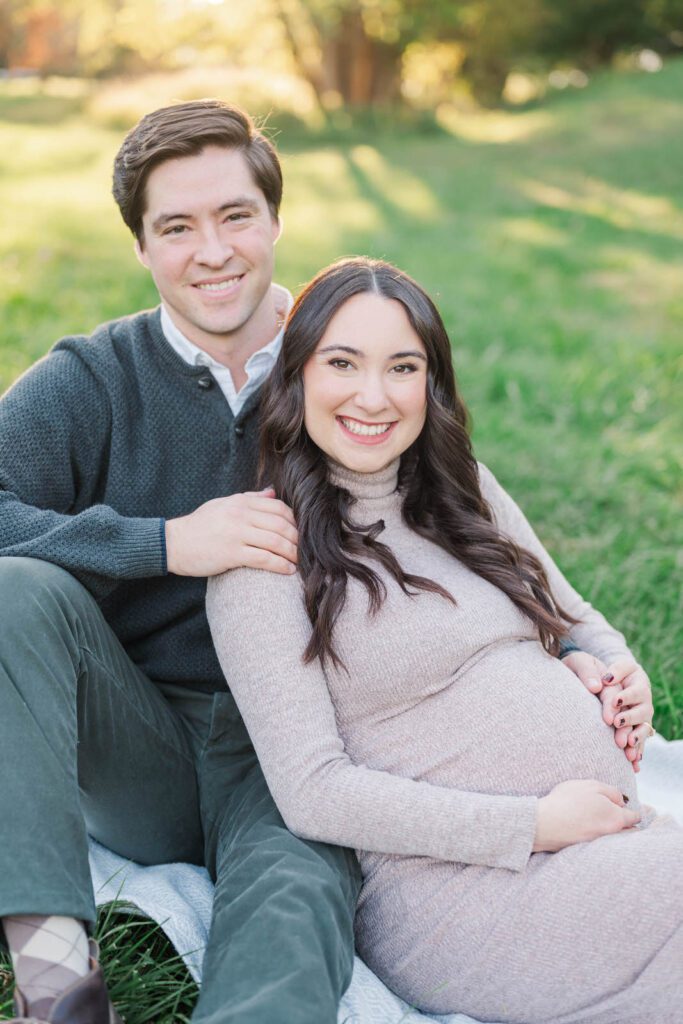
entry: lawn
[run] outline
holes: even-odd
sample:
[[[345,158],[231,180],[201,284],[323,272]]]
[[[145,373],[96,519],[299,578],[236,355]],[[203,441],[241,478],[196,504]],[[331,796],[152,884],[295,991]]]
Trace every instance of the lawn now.
[[[284,235],[278,245],[278,279],[295,291],[319,266],[340,255],[361,252],[390,259],[416,276],[436,298],[451,334],[456,371],[472,414],[476,451],[518,500],[569,577],[624,633],[652,677],[659,731],[671,738],[683,738],[683,586],[683,288],[683,60],[669,62],[659,74],[609,74],[572,93],[558,94],[541,106],[486,115],[444,114],[441,130],[421,133],[362,132],[333,141],[284,134],[277,138],[285,169]],[[90,120],[77,103],[13,98],[0,92],[0,138],[4,165],[0,194],[6,214],[0,225],[0,298],[4,311],[0,351],[0,391],[65,332],[87,332],[98,322],[156,303],[153,285],[133,258],[131,241],[108,194],[111,162],[122,135]],[[131,1024],[156,1017],[130,1017]]]

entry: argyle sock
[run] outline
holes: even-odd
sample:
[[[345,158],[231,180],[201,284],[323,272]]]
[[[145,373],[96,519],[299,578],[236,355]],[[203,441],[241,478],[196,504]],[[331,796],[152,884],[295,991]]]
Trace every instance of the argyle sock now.
[[[75,919],[61,916],[22,915],[4,917],[2,921],[14,968],[16,983],[28,1004],[30,1016],[46,1019],[57,997],[78,979],[87,975],[90,969],[88,937],[83,922]]]

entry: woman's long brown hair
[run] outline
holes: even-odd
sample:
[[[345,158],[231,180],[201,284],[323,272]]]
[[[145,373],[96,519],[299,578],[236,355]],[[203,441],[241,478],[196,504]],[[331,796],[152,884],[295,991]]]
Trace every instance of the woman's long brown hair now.
[[[298,569],[303,581],[305,605],[313,630],[303,658],[306,663],[317,657],[341,667],[342,663],[333,642],[334,627],[345,601],[348,577],[357,578],[367,589],[371,614],[378,610],[387,594],[384,582],[367,562],[377,561],[408,595],[420,590],[436,592],[454,602],[453,597],[433,581],[404,572],[390,549],[380,541],[383,521],[361,528],[350,518],[354,500],[346,490],[329,482],[326,457],[305,432],[303,370],[336,312],[353,295],[370,292],[400,302],[425,349],[428,361],[426,422],[418,438],[402,456],[399,475],[403,519],[412,530],[436,544],[505,593],[536,626],[545,649],[554,654],[573,619],[554,601],[542,563],[532,554],[499,533],[494,523],[492,513],[480,490],[478,468],[472,452],[465,407],[457,391],[448,336],[436,307],[419,285],[405,273],[382,261],[358,257],[342,260],[321,271],[300,294],[289,317],[280,354],[266,386],[263,408],[260,468],[260,482],[274,487],[278,496],[292,508],[299,528]]]

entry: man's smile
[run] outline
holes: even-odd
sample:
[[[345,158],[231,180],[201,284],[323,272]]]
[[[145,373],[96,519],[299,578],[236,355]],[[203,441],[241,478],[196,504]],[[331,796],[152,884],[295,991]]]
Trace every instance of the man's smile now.
[[[194,282],[192,286],[200,290],[210,292],[225,292],[229,290],[242,280],[244,273],[243,274],[233,275],[217,279]]]

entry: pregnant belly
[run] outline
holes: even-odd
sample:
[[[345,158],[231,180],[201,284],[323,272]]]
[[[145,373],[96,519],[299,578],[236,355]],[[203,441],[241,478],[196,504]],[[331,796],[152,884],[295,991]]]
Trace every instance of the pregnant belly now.
[[[374,725],[363,737],[358,735],[347,743],[352,759],[378,768],[452,788],[494,794],[542,796],[560,782],[570,779],[596,779],[619,788],[638,806],[634,773],[623,752],[615,745],[613,728],[603,723],[601,701],[586,690],[573,673],[534,642],[512,642],[487,649],[479,659],[456,674],[448,686],[400,715]]]

